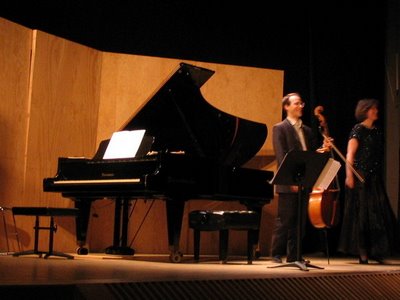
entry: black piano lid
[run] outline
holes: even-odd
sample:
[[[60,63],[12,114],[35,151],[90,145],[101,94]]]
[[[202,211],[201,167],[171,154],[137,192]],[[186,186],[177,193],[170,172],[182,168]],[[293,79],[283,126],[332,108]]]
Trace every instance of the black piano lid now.
[[[209,104],[202,96],[200,88],[214,73],[214,71],[187,64],[182,62],[178,68],[143,106],[136,115],[131,118],[121,130],[129,130],[146,129],[146,134],[155,137],[152,151],[164,152],[183,151],[188,155],[211,158],[224,165],[241,166],[255,155],[263,145],[267,136],[267,126],[264,124],[240,118],[226,113]]]

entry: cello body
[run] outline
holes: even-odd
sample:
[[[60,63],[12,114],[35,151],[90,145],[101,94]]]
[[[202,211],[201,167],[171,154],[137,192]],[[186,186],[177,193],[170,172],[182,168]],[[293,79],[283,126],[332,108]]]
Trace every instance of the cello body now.
[[[309,196],[308,211],[309,220],[314,227],[322,229],[326,228],[330,228],[335,226],[339,223],[340,217],[339,197],[340,191],[338,177],[336,176],[334,181],[327,190],[313,189]],[[323,110],[323,106],[319,106],[315,108],[314,113],[318,119],[320,123],[320,128],[321,132],[324,137],[329,137],[328,127],[325,118],[322,114]]]
[[[339,223],[340,217],[340,213],[339,199],[340,189],[334,189],[320,190],[316,189],[311,192],[309,196],[308,211],[309,219],[312,225],[316,228],[330,228],[335,226]]]

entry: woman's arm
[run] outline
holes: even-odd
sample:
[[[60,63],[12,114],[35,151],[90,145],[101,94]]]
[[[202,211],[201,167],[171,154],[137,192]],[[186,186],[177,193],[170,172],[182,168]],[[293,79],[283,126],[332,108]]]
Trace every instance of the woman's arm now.
[[[357,151],[359,144],[357,139],[356,138],[352,138],[348,141],[346,159],[347,160],[346,169],[346,174],[345,185],[350,188],[354,188],[355,183],[354,176],[353,172],[351,168],[348,164],[352,164],[350,165],[353,166],[355,155]]]

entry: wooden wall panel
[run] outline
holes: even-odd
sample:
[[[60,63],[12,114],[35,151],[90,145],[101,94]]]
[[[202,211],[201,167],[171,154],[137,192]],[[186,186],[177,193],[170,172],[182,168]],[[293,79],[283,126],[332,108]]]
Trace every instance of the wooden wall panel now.
[[[4,216],[6,220],[6,229],[1,221],[0,229],[0,251],[15,250],[15,237],[11,211],[9,209],[21,200],[23,196],[26,150],[27,127],[29,100],[28,102],[30,60],[32,37],[32,31],[24,27],[0,18],[0,129],[0,136],[1,140],[0,155],[0,206],[3,208],[1,218]],[[5,238],[7,232],[4,230],[8,230],[9,246]]]
[[[55,198],[51,193],[42,194],[42,179],[46,177],[55,176],[58,156],[91,156],[96,147],[97,123],[99,96],[100,53],[95,50],[39,31],[37,35],[35,60],[33,74],[28,147],[28,156],[27,171],[30,175],[30,181],[26,188],[27,195],[36,195],[34,191],[40,191],[36,197],[42,204],[58,204],[48,200]]]
[[[1,167],[3,180],[1,180],[1,198],[7,206],[39,206],[72,207],[73,203],[57,194],[43,192],[43,178],[55,176],[57,169],[57,159],[61,156],[82,156],[91,155],[96,148],[97,125],[99,94],[101,52],[39,31],[32,31],[0,19],[1,32],[2,36],[0,48],[2,61],[1,84],[2,101],[0,105],[2,125],[0,131],[4,143],[7,147],[1,147]],[[58,232],[55,237],[56,247],[60,250],[73,252],[76,248],[74,223],[72,218],[57,218]],[[20,240],[24,249],[33,248],[33,227],[34,217],[17,216],[16,221]],[[41,234],[41,248],[48,248],[48,234]],[[10,220],[9,229],[10,233],[9,238],[13,237],[13,225]],[[49,218],[42,218],[41,225],[46,226]]]
[[[38,31],[36,38],[36,45],[35,58],[32,79],[32,94],[27,151],[27,164],[26,168],[27,176],[24,199],[31,204],[40,206],[73,207],[72,201],[61,197],[58,193],[44,193],[42,183],[44,177],[52,177],[56,174],[58,157],[75,156],[91,156],[96,146],[100,75],[101,53],[93,49]],[[67,235],[71,238],[60,238],[57,247],[63,247],[61,241],[65,244],[65,248],[71,251],[76,248],[75,243],[75,228],[72,218],[58,218],[60,232],[57,236]]]

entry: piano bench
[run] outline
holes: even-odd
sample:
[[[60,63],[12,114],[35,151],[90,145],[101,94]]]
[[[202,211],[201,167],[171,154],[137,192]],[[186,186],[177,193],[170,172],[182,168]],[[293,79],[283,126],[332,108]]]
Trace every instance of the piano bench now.
[[[255,249],[258,243],[258,239],[260,223],[260,213],[253,211],[217,211],[197,210],[189,213],[189,227],[194,229],[194,258],[197,262],[199,259],[200,245],[200,231],[219,231],[219,258],[222,263],[226,263],[227,261],[228,252],[229,230],[247,230],[247,255],[248,265],[253,263]]]
[[[12,210],[14,216],[19,215],[31,216],[35,216],[35,220],[34,233],[35,237],[33,250],[23,251],[13,253],[13,256],[27,255],[32,254],[38,254],[40,258],[44,254],[44,258],[48,258],[50,256],[57,256],[64,257],[70,259],[75,258],[71,255],[60,252],[53,251],[53,245],[54,233],[58,229],[54,221],[54,216],[77,216],[79,211],[77,208],[62,208],[40,207],[13,207]],[[48,252],[38,251],[39,237],[39,230],[49,230],[49,248]],[[39,218],[42,217],[50,217],[50,223],[49,227],[41,227],[40,225]]]

